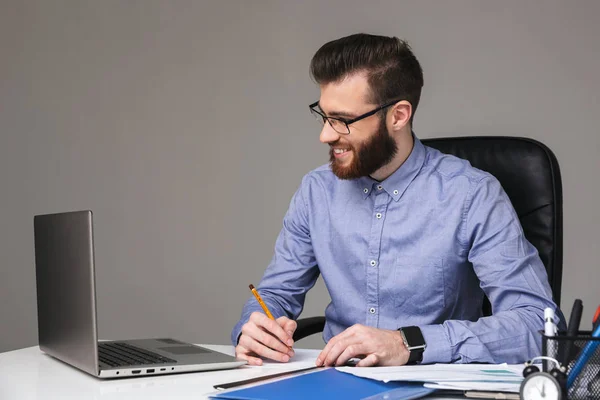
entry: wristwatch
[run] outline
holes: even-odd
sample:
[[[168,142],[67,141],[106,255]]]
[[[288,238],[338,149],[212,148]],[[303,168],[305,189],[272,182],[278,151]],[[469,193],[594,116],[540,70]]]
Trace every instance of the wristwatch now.
[[[408,327],[404,327],[397,329],[399,331],[405,346],[408,350],[410,354],[407,364],[415,364],[422,361],[423,357],[423,353],[426,347],[426,343],[421,332],[420,328],[416,326],[410,326]]]

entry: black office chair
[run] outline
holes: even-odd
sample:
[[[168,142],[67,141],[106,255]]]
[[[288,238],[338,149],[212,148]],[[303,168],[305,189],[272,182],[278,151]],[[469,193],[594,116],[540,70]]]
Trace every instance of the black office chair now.
[[[511,201],[518,215],[526,237],[536,248],[546,268],[555,303],[560,306],[562,271],[563,238],[562,221],[562,187],[560,171],[556,157],[548,147],[533,139],[513,137],[490,136],[427,139],[421,140],[425,145],[467,160],[476,168],[489,172],[498,179]],[[325,316],[298,319],[298,329],[293,336],[295,341],[323,330],[325,323]],[[486,297],[483,307],[483,315],[492,315],[491,304]]]

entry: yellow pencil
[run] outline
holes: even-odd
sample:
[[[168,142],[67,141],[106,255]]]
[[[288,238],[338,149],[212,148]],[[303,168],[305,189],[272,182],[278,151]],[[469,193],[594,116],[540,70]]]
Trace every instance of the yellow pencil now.
[[[253,284],[250,284],[249,287],[255,297],[263,309],[268,318],[272,319],[270,320],[275,320],[275,319],[269,310],[264,302],[256,289]]]
[[[256,289],[253,284],[250,284],[249,287],[255,297],[261,306],[268,318],[275,321],[275,319],[264,302]],[[286,346],[290,349],[292,349],[292,347],[290,346]]]

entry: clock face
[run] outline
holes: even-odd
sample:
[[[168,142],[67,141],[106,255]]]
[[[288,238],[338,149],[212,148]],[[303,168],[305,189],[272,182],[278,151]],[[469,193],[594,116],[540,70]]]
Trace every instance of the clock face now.
[[[538,372],[530,375],[522,382],[521,389],[521,398],[524,400],[560,400],[562,399],[560,386],[557,380],[552,376],[543,372]]]

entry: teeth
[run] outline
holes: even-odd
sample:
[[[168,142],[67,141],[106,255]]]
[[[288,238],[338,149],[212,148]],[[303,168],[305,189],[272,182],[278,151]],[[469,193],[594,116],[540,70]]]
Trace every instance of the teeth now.
[[[334,149],[334,153],[339,154],[343,153],[347,151],[346,149],[336,149],[338,148]]]

